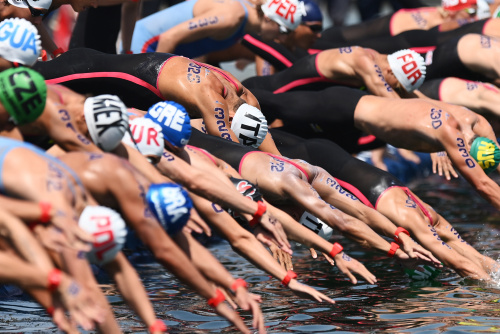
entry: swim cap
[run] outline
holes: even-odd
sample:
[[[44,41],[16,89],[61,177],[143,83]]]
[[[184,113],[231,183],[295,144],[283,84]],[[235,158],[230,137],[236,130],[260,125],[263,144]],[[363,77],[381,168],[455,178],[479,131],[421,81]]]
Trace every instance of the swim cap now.
[[[9,3],[14,6],[21,8],[29,8],[27,4],[25,3],[29,3],[30,6],[37,9],[44,9],[48,10],[51,6],[52,0],[8,0]]]
[[[485,19],[491,17],[491,13],[488,1],[484,0],[477,0],[477,8],[475,17],[478,21],[479,20]]]
[[[443,9],[450,11],[457,11],[469,8],[475,5],[476,5],[477,1],[475,0],[442,0],[442,4]]]
[[[323,21],[323,17],[320,9],[318,5],[314,1],[310,0],[303,0],[304,6],[304,13],[305,13],[302,17],[302,23],[307,22],[321,22]]]
[[[160,126],[151,120],[143,117],[132,119],[129,124],[135,143],[132,140],[128,131],[124,135],[122,142],[131,147],[139,150],[141,154],[145,156],[152,155],[159,157],[162,156],[164,148],[163,135]]]
[[[318,218],[306,211],[305,211],[299,220],[299,223],[311,230],[327,241],[330,239],[333,233],[333,229]]]
[[[13,18],[0,21],[0,56],[6,60],[28,66],[33,66],[38,59],[41,52],[41,44],[40,37],[36,28],[31,22],[21,18]]]
[[[146,200],[150,209],[168,234],[174,235],[180,231],[186,224],[190,216],[190,211],[193,206],[193,204],[187,192],[179,185],[172,183],[163,183],[161,184],[152,184],[149,189],[146,195]]]
[[[479,137],[473,140],[470,150],[470,154],[478,163],[487,175],[491,172],[496,169],[500,162],[500,150],[494,141],[485,137]]]
[[[110,151],[118,146],[128,128],[128,117],[127,108],[117,96],[108,94],[86,98],[84,105],[84,114],[89,133],[94,143],[104,151]]]
[[[4,106],[14,122],[18,125],[26,124],[34,121],[42,114],[45,107],[47,94],[47,88],[43,77],[37,72],[28,68],[11,68],[0,73],[0,101]]]
[[[288,31],[294,31],[298,26],[301,22],[302,16],[305,15],[304,4],[303,2],[296,0],[268,0],[260,6],[265,16],[279,24],[281,31],[285,33]]]
[[[125,222],[117,212],[109,208],[101,206],[87,206],[83,211],[79,219],[79,226],[85,231],[93,236],[95,240],[89,253],[87,253],[87,257],[91,263],[102,265],[114,259],[117,253],[122,249],[126,239],[127,231]]]
[[[424,59],[420,54],[412,50],[404,49],[389,55],[387,57],[391,70],[407,92],[411,92],[421,86],[424,81],[426,72],[426,67]]]
[[[259,109],[244,102],[237,110],[232,120],[231,128],[238,138],[240,143],[246,146],[250,146],[257,148],[261,145],[268,131],[267,119]]]
[[[149,108],[148,113],[144,116],[149,119],[150,119],[160,126],[165,140],[175,147],[182,148],[187,145],[191,134],[191,130],[190,117],[183,106],[173,101],[162,101]]]

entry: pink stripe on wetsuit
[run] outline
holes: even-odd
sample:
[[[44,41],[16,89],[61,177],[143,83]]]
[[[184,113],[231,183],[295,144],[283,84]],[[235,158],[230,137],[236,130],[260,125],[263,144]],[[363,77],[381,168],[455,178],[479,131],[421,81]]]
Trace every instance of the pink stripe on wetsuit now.
[[[217,162],[216,161],[210,153],[209,154],[206,150],[193,146],[189,145],[185,146],[201,153],[205,155],[217,166]]]
[[[393,188],[399,188],[405,192],[417,205],[425,216],[429,219],[431,226],[434,226],[435,223],[430,213],[425,207],[421,201],[414,196],[411,192],[408,187],[397,186],[393,186],[384,190],[379,196],[375,205],[375,208],[377,208],[378,203],[384,194],[389,190]]]

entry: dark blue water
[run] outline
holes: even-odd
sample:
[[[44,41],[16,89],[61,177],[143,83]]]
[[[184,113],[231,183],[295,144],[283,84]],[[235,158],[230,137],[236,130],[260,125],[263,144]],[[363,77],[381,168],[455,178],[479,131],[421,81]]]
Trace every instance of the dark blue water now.
[[[251,292],[261,294],[264,300],[262,306],[269,333],[393,332],[446,333],[500,332],[500,278],[496,278],[499,286],[483,285],[479,282],[462,279],[453,272],[446,270],[433,282],[411,282],[392,261],[377,254],[362,250],[353,243],[337,237],[350,255],[363,262],[378,278],[378,285],[371,285],[361,281],[355,286],[349,282],[325,261],[313,260],[305,249],[295,247],[294,268],[303,282],[315,286],[336,301],[337,305],[327,305],[296,298],[289,290],[281,289],[279,283],[234,253],[226,242],[211,246],[212,251],[233,275],[246,279],[251,284]],[[500,256],[500,214],[483,200],[463,181],[447,183],[436,177],[431,177],[411,185],[413,190],[453,224],[465,239],[482,252],[496,259]],[[203,300],[182,286],[157,264],[141,262],[140,258],[134,260],[155,308],[158,317],[166,322],[171,333],[235,333],[234,329],[225,321],[213,313]],[[0,302],[0,333],[25,332],[56,332],[55,328],[39,306],[31,302],[13,298]],[[126,332],[145,332],[144,328],[120,298],[112,284],[106,284],[104,288],[112,304],[121,327]],[[244,312],[240,315],[250,324],[250,315]]]

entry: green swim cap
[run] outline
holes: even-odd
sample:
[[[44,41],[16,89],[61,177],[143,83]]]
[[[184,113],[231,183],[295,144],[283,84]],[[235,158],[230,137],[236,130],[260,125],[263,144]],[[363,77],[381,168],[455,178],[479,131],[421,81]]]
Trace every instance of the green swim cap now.
[[[19,68],[12,68],[0,73],[0,101],[4,106],[16,124],[21,125],[35,121],[42,113],[46,103],[47,93],[47,89],[44,78],[37,72],[28,68],[21,67]]]
[[[500,162],[500,150],[495,142],[485,137],[477,137],[473,142],[470,150],[470,154],[478,163],[485,172],[487,174],[496,169]]]

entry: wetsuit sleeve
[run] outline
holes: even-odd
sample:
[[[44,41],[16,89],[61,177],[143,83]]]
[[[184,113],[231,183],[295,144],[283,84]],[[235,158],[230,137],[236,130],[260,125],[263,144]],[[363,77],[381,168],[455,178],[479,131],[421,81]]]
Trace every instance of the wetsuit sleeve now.
[[[250,50],[274,66],[276,70],[280,71],[289,67],[297,60],[295,55],[282,45],[278,43],[274,42],[264,42],[261,38],[256,35],[252,34],[253,35],[248,34],[244,36],[244,37],[241,43]]]

